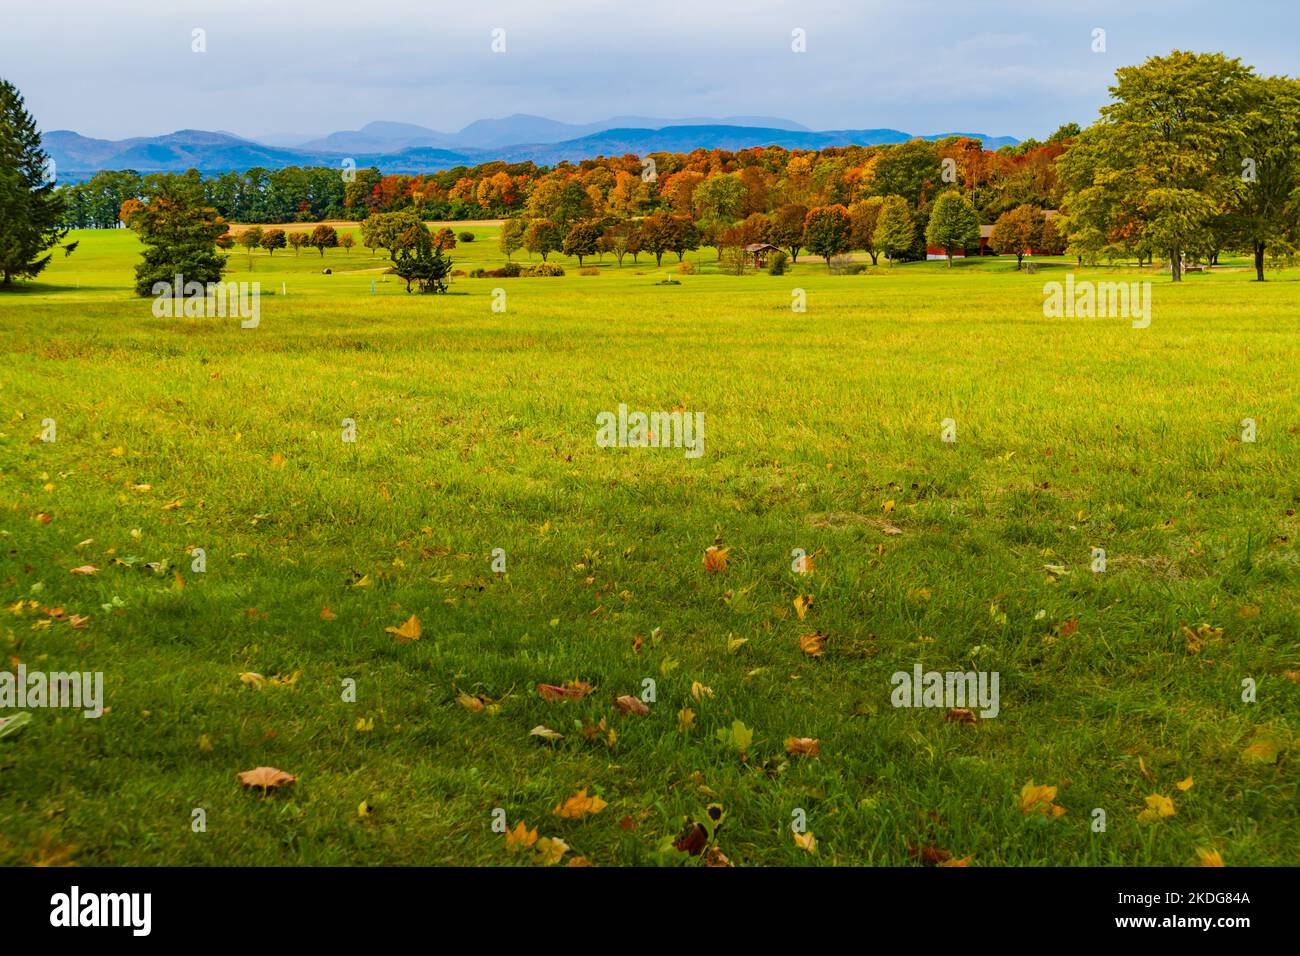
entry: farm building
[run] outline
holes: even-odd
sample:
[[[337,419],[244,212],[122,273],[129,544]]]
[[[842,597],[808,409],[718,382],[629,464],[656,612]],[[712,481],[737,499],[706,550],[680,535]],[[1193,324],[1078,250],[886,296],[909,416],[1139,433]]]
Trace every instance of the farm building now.
[[[764,268],[766,258],[773,253],[782,251],[778,247],[768,243],[752,243],[745,246],[744,250],[746,254],[750,259],[754,268]]]
[[[990,245],[993,228],[991,224],[985,225],[981,224],[980,229],[978,246],[972,246],[965,249],[953,249],[953,258],[963,258],[967,256],[983,256],[996,255]],[[939,260],[947,258],[947,253],[945,249],[937,246],[927,245],[927,260]],[[1058,210],[1050,209],[1044,211],[1045,218],[1050,220],[1059,215]],[[1034,255],[1043,254],[1041,250],[1026,250],[1027,255]]]

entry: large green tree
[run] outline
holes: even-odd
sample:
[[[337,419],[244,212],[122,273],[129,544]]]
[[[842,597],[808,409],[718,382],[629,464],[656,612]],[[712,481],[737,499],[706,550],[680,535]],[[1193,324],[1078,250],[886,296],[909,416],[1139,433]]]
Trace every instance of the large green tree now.
[[[971,203],[960,193],[952,189],[940,194],[933,204],[926,230],[927,244],[945,249],[948,267],[952,267],[953,251],[978,244],[980,234],[978,217]]]
[[[897,260],[911,248],[915,241],[915,226],[911,216],[907,199],[898,195],[890,195],[885,197],[881,207],[873,237],[873,245],[892,262]]]
[[[48,264],[51,257],[48,251],[68,233],[63,225],[64,198],[48,175],[48,156],[43,149],[34,118],[26,111],[23,99],[17,88],[7,81],[0,80],[0,287],[11,288],[14,278],[35,278]]]
[[[204,284],[220,281],[226,257],[216,252],[217,241],[227,233],[227,224],[212,207],[205,205],[202,187],[182,178],[172,177],[162,181],[139,210],[131,216],[130,227],[137,232],[146,247],[141,262],[136,268],[136,294],[143,296],[153,295],[153,285],[158,282],[172,283],[179,274],[185,283],[196,282]]]

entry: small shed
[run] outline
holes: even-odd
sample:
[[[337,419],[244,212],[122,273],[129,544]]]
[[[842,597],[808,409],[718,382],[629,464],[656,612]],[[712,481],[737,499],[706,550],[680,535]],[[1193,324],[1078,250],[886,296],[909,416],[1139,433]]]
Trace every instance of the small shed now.
[[[752,243],[745,246],[744,250],[746,254],[751,260],[754,268],[758,269],[764,268],[767,257],[772,253],[781,251],[778,247],[768,243]]]

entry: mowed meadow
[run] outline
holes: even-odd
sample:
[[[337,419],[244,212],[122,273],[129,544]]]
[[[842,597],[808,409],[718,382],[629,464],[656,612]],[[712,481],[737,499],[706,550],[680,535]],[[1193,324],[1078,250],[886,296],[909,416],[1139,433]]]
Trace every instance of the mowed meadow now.
[[[0,743],[0,863],[595,865],[722,862],[738,865],[1194,865],[1217,854],[1228,866],[1300,863],[1296,749],[1300,707],[1300,271],[1255,284],[1245,261],[1173,285],[1162,272],[1042,262],[1031,276],[1006,259],[880,266],[842,277],[805,255],[787,276],[717,274],[713,250],[687,254],[697,274],[679,274],[675,257],[565,264],[564,278],[455,279],[448,295],[411,295],[368,250],[230,252],[229,278],[262,283],[260,327],[229,318],[159,318],[130,291],[141,245],[128,231],[73,233],[80,248],[0,302],[0,636],[9,669],[103,671],[105,715],[46,709]],[[940,708],[891,707],[892,673],[922,669],[999,672],[1000,714],[971,722]],[[1152,321],[1043,317],[1043,282],[1075,278],[1152,282]],[[705,450],[597,447],[596,415],[631,410],[704,412]],[[458,270],[502,264],[493,225],[451,252]],[[297,782],[265,793],[240,786],[238,772],[275,766]],[[692,821],[706,822],[716,849],[695,856],[673,849]],[[624,713],[616,698],[643,695],[654,686],[647,713]],[[593,688],[581,698],[539,693],[538,684]],[[726,549],[725,568],[704,566],[708,547]],[[792,570],[795,548],[811,555],[811,574]],[[57,422],[57,441],[40,441],[45,418]],[[1090,569],[1093,548],[1107,552],[1105,572]]]

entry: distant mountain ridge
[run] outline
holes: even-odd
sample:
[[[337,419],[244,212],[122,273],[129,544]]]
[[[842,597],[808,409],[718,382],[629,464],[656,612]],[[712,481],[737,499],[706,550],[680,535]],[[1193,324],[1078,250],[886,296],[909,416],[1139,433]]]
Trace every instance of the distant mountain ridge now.
[[[341,131],[291,146],[270,144],[228,133],[185,129],[161,136],[110,140],[89,138],[65,129],[43,134],[44,146],[55,162],[60,180],[83,179],[101,169],[134,169],[141,173],[182,171],[192,168],[209,173],[292,166],[336,166],[349,157],[361,168],[376,166],[386,173],[427,173],[492,161],[531,162],[542,165],[629,153],[686,152],[699,148],[740,149],[771,146],[799,149],[896,143],[918,137],[894,128],[814,131],[787,120],[759,117],[732,117],[733,122],[622,117],[591,124],[568,124],[522,114],[497,120],[480,120],[451,135],[408,123],[376,122],[354,131]],[[987,149],[1019,143],[1018,139],[971,133],[945,133],[920,137],[933,140],[956,135],[982,140]],[[661,125],[613,125],[619,120]]]

